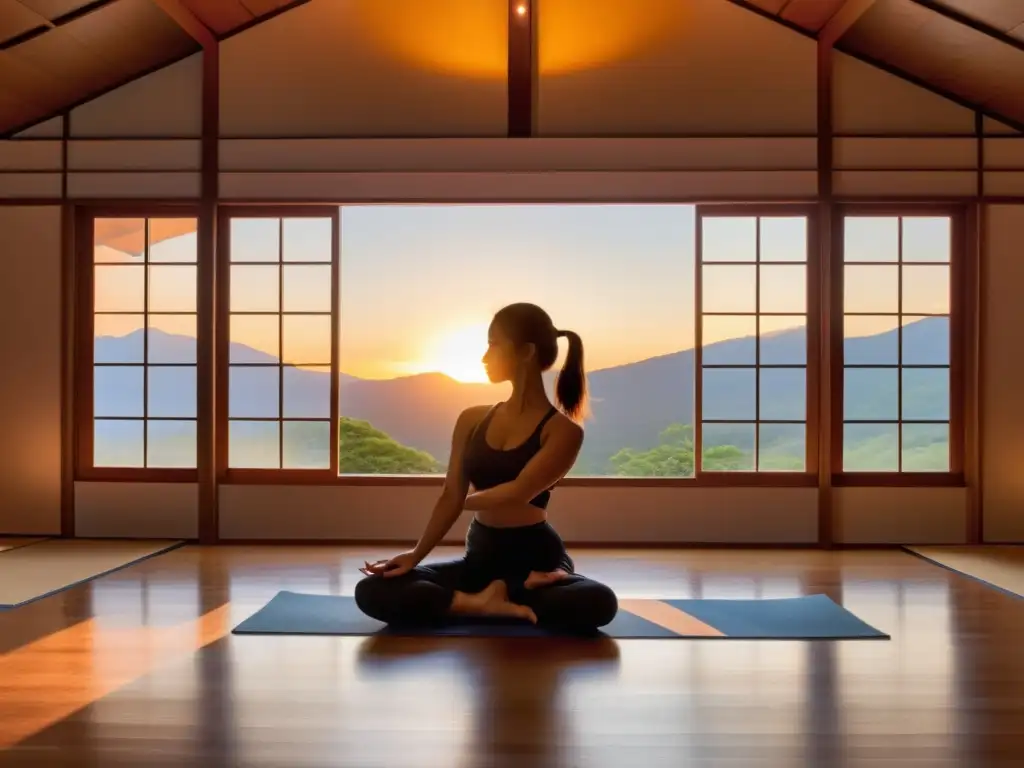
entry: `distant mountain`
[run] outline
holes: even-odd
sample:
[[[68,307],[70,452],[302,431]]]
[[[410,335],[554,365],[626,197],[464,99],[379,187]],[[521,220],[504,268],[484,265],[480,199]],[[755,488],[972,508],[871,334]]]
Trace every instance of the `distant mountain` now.
[[[609,458],[624,447],[643,450],[657,445],[661,432],[672,423],[693,423],[694,353],[691,349],[589,373],[593,418],[587,425],[587,436],[578,467],[585,472],[606,472]],[[386,380],[364,380],[343,374],[340,383],[340,414],[367,421],[401,443],[427,451],[443,462],[447,459],[454,420],[465,407],[496,402],[507,396],[507,385],[463,384],[441,374],[425,374]],[[705,418],[721,420],[754,420],[756,407],[754,371],[731,369],[705,369]],[[846,416],[857,419],[888,419],[897,417],[896,369],[847,369]],[[234,369],[229,385],[230,416],[245,418],[277,416],[278,369]],[[804,420],[806,389],[803,369],[762,370],[760,406],[762,420]],[[324,372],[284,368],[284,416],[302,418],[329,417],[330,378]],[[943,371],[904,370],[903,401],[906,416],[925,419],[948,419],[948,384]],[[926,318],[903,328],[903,356],[906,363],[945,365],[948,361],[949,328],[946,318]],[[195,410],[194,388],[184,371],[175,377],[151,374],[149,412],[191,417]],[[97,413],[121,413],[126,403],[141,403],[141,383],[131,370],[107,369],[95,391]],[[896,331],[846,340],[845,356],[848,364],[876,365],[897,363],[898,335]],[[762,338],[761,364],[803,365],[805,361],[806,333],[802,327]],[[150,331],[149,354],[151,362],[195,362],[195,339]],[[103,337],[96,340],[97,362],[137,362],[142,360],[142,330],[123,337]],[[755,362],[755,338],[740,338],[710,345],[704,348],[704,364],[745,365]],[[276,363],[274,357],[239,344],[231,344],[231,361],[241,363]],[[748,450],[753,439],[749,427],[718,429],[733,444]],[[865,441],[885,432],[886,428],[869,428],[860,432]],[[546,378],[552,392],[554,372]]]

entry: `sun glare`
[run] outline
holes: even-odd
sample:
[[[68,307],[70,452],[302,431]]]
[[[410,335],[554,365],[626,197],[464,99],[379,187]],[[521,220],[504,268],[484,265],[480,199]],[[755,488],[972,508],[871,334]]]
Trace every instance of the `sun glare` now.
[[[475,325],[455,329],[437,337],[425,350],[423,370],[442,373],[458,381],[466,383],[483,383],[488,381],[481,359],[486,349],[487,325]]]

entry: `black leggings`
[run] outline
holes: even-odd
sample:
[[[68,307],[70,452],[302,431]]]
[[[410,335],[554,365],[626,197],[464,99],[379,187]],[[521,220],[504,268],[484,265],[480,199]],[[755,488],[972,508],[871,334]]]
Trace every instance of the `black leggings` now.
[[[473,520],[467,533],[465,557],[456,560],[420,566],[401,576],[388,578],[381,575],[367,576],[356,585],[355,594],[357,605],[367,615],[391,625],[418,625],[442,622],[447,615],[455,592],[477,593],[496,580],[505,580],[511,602],[529,606],[534,612],[540,625],[571,631],[589,632],[610,623],[618,611],[617,598],[609,587],[575,573],[573,564],[559,535],[547,522],[522,527],[496,528]],[[548,572],[561,569],[571,575],[558,582],[533,589],[525,589],[524,582],[531,571]]]

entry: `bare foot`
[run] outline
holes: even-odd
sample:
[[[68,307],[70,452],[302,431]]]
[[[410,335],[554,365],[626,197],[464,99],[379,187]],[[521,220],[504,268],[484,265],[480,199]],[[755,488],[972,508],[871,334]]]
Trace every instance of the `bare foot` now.
[[[540,587],[560,581],[570,575],[562,569],[558,569],[550,572],[541,572],[531,571],[524,583],[525,589],[531,589]]]
[[[453,612],[468,615],[491,616],[501,616],[519,618],[535,623],[537,619],[533,611],[528,607],[511,602],[508,597],[507,587],[504,581],[498,580],[493,582],[480,592],[475,594],[456,593],[456,599],[452,607]]]

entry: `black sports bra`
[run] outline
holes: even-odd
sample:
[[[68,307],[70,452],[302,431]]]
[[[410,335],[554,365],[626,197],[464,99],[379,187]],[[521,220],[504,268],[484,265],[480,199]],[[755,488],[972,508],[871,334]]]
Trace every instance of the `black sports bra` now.
[[[486,439],[487,429],[498,406],[494,406],[476,427],[470,436],[464,449],[463,470],[467,478],[475,489],[484,490],[516,479],[528,463],[541,450],[541,436],[544,426],[558,412],[554,407],[543,417],[530,436],[520,445],[508,450],[496,449],[488,444]],[[547,489],[530,501],[531,505],[545,509],[549,501],[551,489]]]

